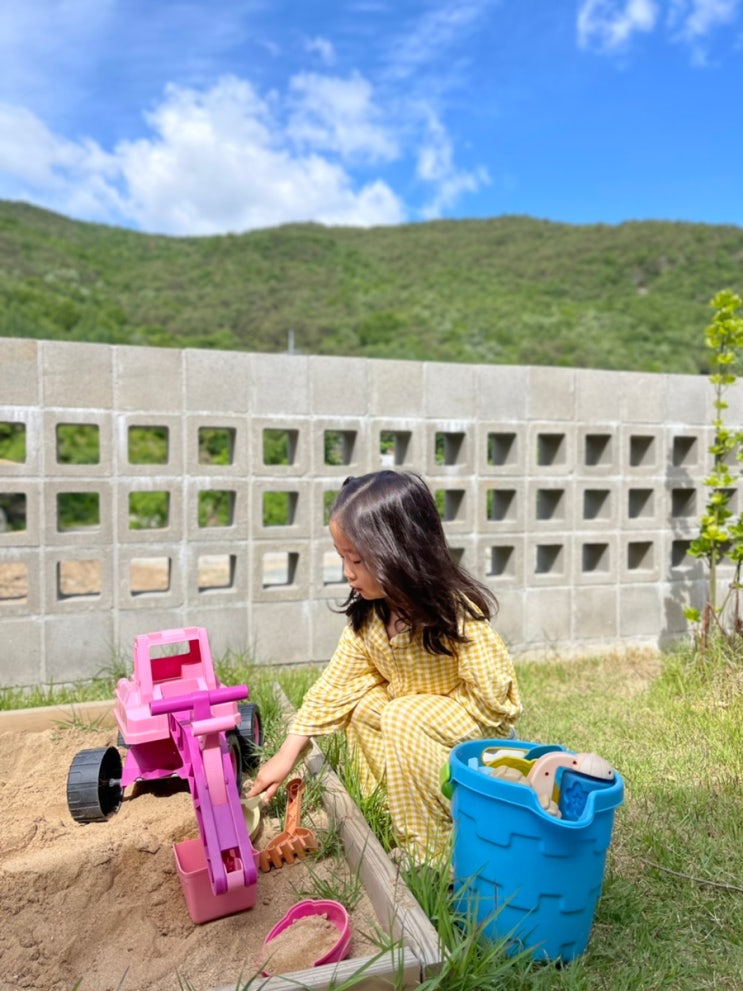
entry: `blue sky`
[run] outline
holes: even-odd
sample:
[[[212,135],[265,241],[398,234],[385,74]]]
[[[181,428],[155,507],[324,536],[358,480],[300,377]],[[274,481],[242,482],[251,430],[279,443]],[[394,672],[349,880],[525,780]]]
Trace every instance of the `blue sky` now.
[[[361,226],[518,214],[579,224],[654,219],[743,224],[743,0],[239,0],[7,0],[0,8],[0,198],[31,202],[77,218],[179,236],[237,232],[295,221]]]

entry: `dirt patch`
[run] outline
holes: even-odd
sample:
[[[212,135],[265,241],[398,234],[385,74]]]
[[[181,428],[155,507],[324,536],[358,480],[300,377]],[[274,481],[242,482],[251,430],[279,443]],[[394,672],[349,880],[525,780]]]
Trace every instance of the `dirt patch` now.
[[[262,944],[269,931],[311,887],[309,872],[328,878],[348,869],[344,861],[307,859],[258,876],[256,907],[237,915],[196,926],[189,917],[175,865],[172,843],[199,835],[189,791],[161,793],[128,789],[120,811],[106,823],[81,825],[71,819],[66,805],[66,780],[72,758],[80,749],[111,744],[116,739],[111,730],[49,729],[38,732],[15,728],[0,735],[0,991],[71,991],[79,980],[79,991],[176,991],[187,986],[200,991],[246,982],[256,971]],[[377,921],[365,895],[351,914],[351,956],[365,956],[376,951],[369,937]],[[279,821],[266,818],[254,846],[261,849],[282,827]],[[314,813],[303,823],[318,831],[323,825],[322,813]]]

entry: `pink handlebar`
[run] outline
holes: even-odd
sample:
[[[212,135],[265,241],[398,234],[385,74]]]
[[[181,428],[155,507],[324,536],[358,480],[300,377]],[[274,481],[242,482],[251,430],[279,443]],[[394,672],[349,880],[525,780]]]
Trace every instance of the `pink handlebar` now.
[[[152,715],[157,715],[201,708],[205,703],[212,705],[240,700],[248,697],[249,693],[246,685],[237,685],[191,693],[166,699],[154,700],[149,704]]]

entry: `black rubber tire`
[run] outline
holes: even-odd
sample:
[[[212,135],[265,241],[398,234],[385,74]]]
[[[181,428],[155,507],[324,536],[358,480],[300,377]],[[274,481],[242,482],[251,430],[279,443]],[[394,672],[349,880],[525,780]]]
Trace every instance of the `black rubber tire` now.
[[[227,742],[236,783],[238,796],[241,794],[242,782],[242,746],[237,731],[227,732]]]
[[[122,760],[119,752],[114,746],[106,748],[95,748],[81,751],[74,757],[68,773],[67,786],[67,805],[73,819],[80,823],[101,822],[107,820],[119,810],[123,796],[123,790],[121,786],[122,768]]]
[[[262,725],[259,707],[253,703],[240,703],[238,707],[241,719],[236,731],[240,744],[242,763],[242,770],[250,773],[256,770],[260,761],[260,750],[263,744]]]

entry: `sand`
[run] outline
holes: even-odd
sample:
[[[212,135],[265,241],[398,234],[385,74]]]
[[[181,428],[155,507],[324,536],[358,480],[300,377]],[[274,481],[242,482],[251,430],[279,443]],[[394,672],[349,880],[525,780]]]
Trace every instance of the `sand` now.
[[[196,926],[189,917],[175,865],[172,843],[198,834],[191,795],[160,784],[156,790],[127,789],[121,810],[107,822],[81,825],[72,820],[66,805],[66,779],[73,756],[82,749],[116,743],[114,730],[87,730],[66,727],[32,731],[14,726],[11,732],[0,732],[0,991],[74,991],[176,991],[189,986],[196,991],[235,986],[240,978],[245,982],[256,972],[262,944],[269,931],[299,899],[309,896],[308,862],[315,874],[330,876],[349,871],[344,861],[307,859],[258,876],[256,907],[239,914]],[[373,911],[366,895],[351,914],[352,958],[375,952],[369,937],[376,925]],[[259,849],[282,828],[280,821],[264,818],[262,831],[254,845]],[[322,813],[303,814],[302,824],[319,832],[323,824]],[[303,967],[314,963],[314,948],[309,945]]]

